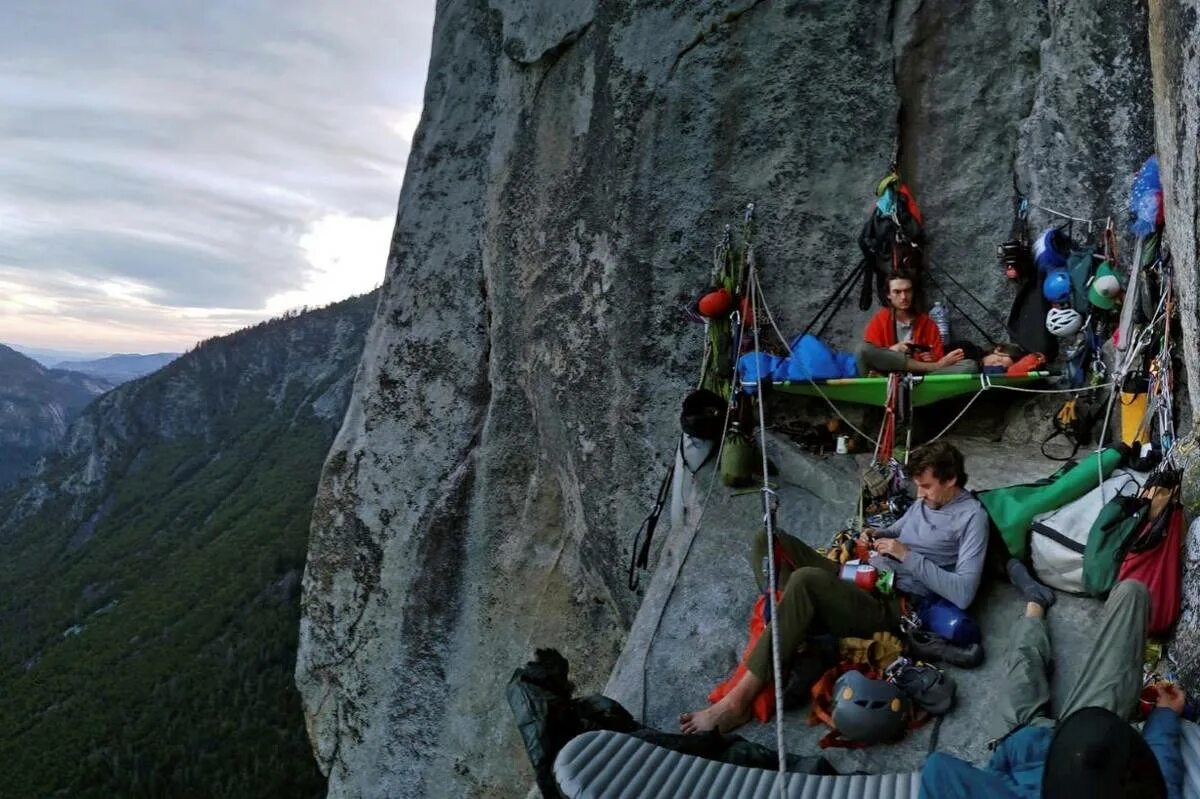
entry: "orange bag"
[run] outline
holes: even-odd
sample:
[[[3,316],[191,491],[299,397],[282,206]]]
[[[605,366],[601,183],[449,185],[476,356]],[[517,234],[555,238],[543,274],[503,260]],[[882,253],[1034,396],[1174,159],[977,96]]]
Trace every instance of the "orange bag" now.
[[[1005,373],[1006,376],[1014,377],[1027,375],[1030,372],[1039,369],[1047,361],[1043,354],[1037,352],[1027,354],[1012,364]]]
[[[749,624],[749,639],[740,662],[730,677],[716,686],[709,694],[708,699],[710,703],[715,703],[732,691],[738,682],[747,672],[747,662],[758,640],[767,628],[767,623],[764,615],[766,595],[761,594],[754,605]],[[756,696],[752,703],[752,711],[755,718],[762,723],[768,722],[774,716],[774,691],[772,682],[768,682]],[[778,602],[783,592],[776,591],[775,601]]]

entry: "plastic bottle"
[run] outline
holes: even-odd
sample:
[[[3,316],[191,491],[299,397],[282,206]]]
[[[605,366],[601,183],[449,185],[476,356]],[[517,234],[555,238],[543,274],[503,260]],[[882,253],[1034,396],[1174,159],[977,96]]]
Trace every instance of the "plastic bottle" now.
[[[929,315],[939,332],[943,345],[950,341],[950,332],[949,315],[945,306],[940,301],[935,303],[929,311]]]

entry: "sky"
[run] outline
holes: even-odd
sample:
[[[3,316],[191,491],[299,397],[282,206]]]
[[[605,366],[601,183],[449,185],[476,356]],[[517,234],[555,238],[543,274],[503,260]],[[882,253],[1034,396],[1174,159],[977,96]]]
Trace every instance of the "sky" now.
[[[0,342],[98,352],[182,351],[204,338],[223,334],[300,306],[318,306],[373,289],[383,278],[409,146],[420,115],[433,25],[434,0],[171,0],[0,0],[0,238]]]

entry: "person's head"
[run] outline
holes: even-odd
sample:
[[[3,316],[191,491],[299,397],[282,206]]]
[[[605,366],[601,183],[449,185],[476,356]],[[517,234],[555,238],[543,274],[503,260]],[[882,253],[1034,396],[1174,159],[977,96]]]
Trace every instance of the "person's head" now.
[[[915,284],[912,276],[904,272],[895,272],[888,278],[888,301],[892,308],[898,311],[913,312],[915,307]]]
[[[1087,797],[1091,799],[1156,799],[1167,796],[1165,781],[1154,754],[1141,736],[1124,720],[1109,710],[1099,707],[1087,707],[1072,713],[1058,725],[1048,750],[1043,774],[1041,795],[1046,799],[1065,799],[1069,797]]]
[[[956,496],[965,486],[967,479],[962,452],[946,441],[937,441],[912,450],[907,467],[917,490],[918,498],[925,501],[926,505],[935,509],[944,505]]]
[[[983,367],[996,366],[1007,369],[1027,353],[1019,346],[1012,343],[1003,343],[995,346],[991,352],[983,357],[982,362]]]

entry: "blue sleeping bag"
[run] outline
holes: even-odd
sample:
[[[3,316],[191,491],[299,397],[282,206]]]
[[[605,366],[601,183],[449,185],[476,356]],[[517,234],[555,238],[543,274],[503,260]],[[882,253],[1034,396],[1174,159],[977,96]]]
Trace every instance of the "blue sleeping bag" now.
[[[835,351],[811,334],[797,337],[790,342],[791,355],[787,358],[764,353],[742,355],[738,360],[737,371],[742,390],[746,392],[754,391],[760,375],[772,382],[799,382],[858,376],[856,361],[853,354]]]
[[[811,334],[795,337],[790,343],[792,354],[788,359],[787,379],[794,382],[840,378],[852,378],[858,376],[856,359],[853,354],[835,351],[823,342]]]

